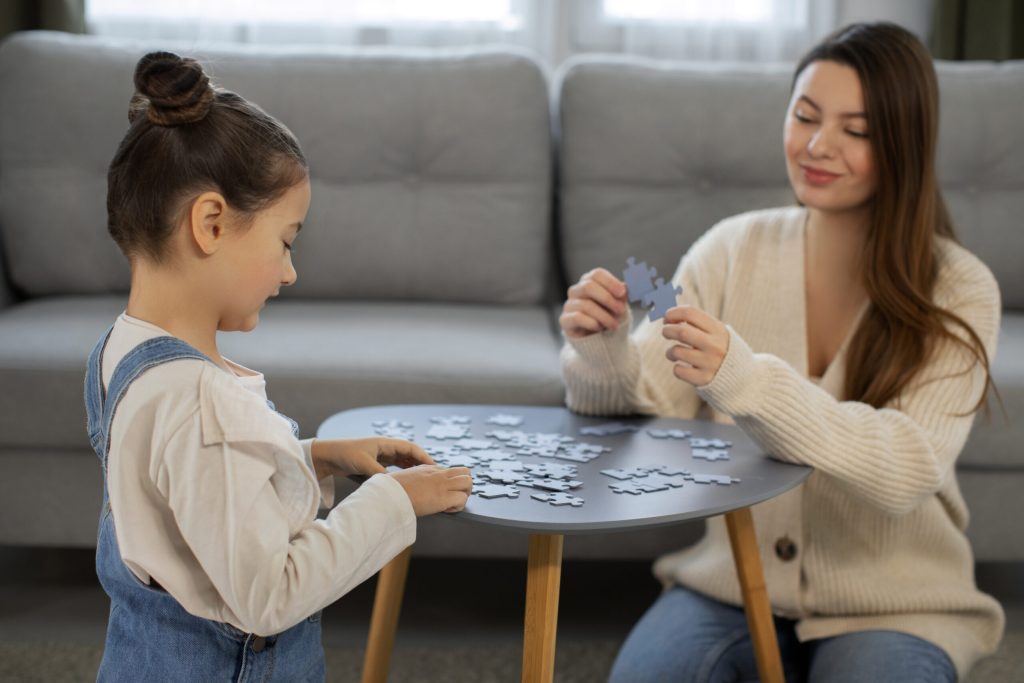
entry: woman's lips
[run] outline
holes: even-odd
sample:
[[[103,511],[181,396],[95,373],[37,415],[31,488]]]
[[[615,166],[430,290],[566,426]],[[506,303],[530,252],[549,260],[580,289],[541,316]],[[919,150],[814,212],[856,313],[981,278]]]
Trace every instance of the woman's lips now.
[[[841,175],[811,167],[801,165],[801,172],[804,179],[807,183],[816,186],[822,186],[827,185],[836,180]]]

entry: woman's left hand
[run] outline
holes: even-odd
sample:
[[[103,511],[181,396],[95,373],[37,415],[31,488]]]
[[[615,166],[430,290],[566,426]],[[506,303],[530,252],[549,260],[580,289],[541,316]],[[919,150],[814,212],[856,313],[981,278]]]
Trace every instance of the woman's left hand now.
[[[714,379],[728,351],[729,343],[729,331],[723,323],[697,307],[689,306],[678,306],[668,310],[665,316],[662,333],[665,338],[677,342],[666,353],[667,359],[675,363],[673,373],[679,379],[696,387],[704,386]]]
[[[312,457],[317,479],[320,480],[329,475],[343,476],[358,475],[370,476],[385,472],[387,466],[393,465],[404,469],[422,464],[435,464],[433,460],[420,446],[401,439],[378,437],[367,438],[318,440],[314,441],[312,447]]]

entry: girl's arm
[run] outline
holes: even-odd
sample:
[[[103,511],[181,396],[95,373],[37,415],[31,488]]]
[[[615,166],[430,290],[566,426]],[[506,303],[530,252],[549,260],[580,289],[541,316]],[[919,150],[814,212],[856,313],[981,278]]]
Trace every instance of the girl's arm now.
[[[258,635],[277,634],[330,604],[381,569],[391,559],[415,541],[417,523],[409,496],[390,474],[373,475],[321,520],[315,519],[319,492],[299,443],[292,438],[286,425],[273,425],[261,400],[255,394],[229,386],[212,367],[204,376],[200,408],[174,432],[164,448],[155,483],[167,501],[186,546],[226,607],[221,620]],[[174,575],[160,571],[161,584],[174,596],[196,594],[194,585],[175,592]],[[191,606],[183,600],[186,610],[210,609],[208,604]]]

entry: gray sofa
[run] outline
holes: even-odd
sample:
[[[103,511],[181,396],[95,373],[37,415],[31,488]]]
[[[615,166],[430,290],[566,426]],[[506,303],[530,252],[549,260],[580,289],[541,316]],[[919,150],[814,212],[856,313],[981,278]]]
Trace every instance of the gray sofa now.
[[[295,256],[299,281],[268,306],[255,333],[222,336],[224,354],[267,372],[271,397],[311,435],[329,414],[355,406],[402,402],[475,402],[561,405],[556,315],[566,284],[596,265],[619,269],[628,255],[638,255],[668,273],[691,242],[718,219],[741,211],[791,202],[781,157],[781,130],[791,66],[686,66],[607,57],[575,60],[550,77],[527,55],[502,49],[401,52],[233,48],[198,52],[216,82],[254,100],[292,128],[308,154],[313,182],[313,204]],[[105,167],[126,127],[132,68],[138,57],[153,46],[50,33],[13,35],[0,50],[0,545],[88,546],[93,543],[102,482],[85,434],[81,389],[85,359],[93,343],[124,307],[128,267],[105,231]],[[1024,539],[1015,521],[1024,518],[1024,453],[1024,352],[1024,237],[1018,227],[1024,211],[1024,131],[1017,120],[1024,109],[1024,64],[940,64],[943,93],[941,176],[964,242],[991,266],[1002,288],[1006,311],[994,373],[1009,416],[978,425],[962,457],[958,475],[973,513],[971,537],[982,560],[1023,560]],[[415,552],[430,555],[524,556],[525,538],[444,518],[424,521]],[[693,541],[701,527],[692,525],[641,533],[572,537],[565,546],[568,557],[643,558]]]

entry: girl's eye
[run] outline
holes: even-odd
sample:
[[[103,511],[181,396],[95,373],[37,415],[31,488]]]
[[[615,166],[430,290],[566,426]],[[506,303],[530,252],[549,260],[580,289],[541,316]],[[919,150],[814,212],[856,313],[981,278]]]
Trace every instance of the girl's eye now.
[[[794,117],[802,123],[811,123],[812,119],[806,116],[798,111],[794,111]]]
[[[869,135],[865,132],[861,131],[850,130],[845,131],[850,135],[857,138],[863,139],[867,139]]]
[[[287,251],[292,251],[293,249],[292,245],[286,242],[282,242],[282,243]]]

